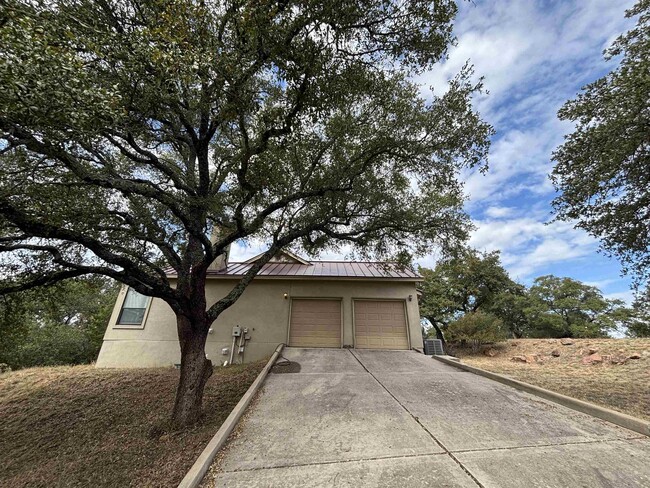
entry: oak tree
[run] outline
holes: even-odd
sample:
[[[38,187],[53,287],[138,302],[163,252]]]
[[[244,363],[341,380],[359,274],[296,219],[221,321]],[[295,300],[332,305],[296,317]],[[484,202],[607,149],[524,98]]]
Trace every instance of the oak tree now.
[[[511,279],[501,263],[499,252],[481,252],[474,249],[463,249],[440,260],[433,269],[420,267],[419,271],[424,279],[421,288],[420,310],[422,315],[433,325],[438,338],[444,341],[444,331],[451,323],[464,315],[480,311],[493,314],[504,320],[513,336],[520,337],[524,334],[524,326],[517,312],[520,308],[518,298],[524,296],[525,288]]]
[[[625,14],[629,17],[638,16],[636,26],[616,40],[604,54],[610,61],[620,56],[620,64],[613,71],[585,87],[576,98],[567,102],[559,112],[560,119],[575,122],[575,129],[553,155],[555,165],[551,177],[560,195],[553,201],[557,218],[573,222],[601,240],[604,250],[620,258],[626,271],[631,271],[639,283],[649,278],[650,259],[650,0],[641,0]]]
[[[172,420],[185,426],[199,419],[204,386],[213,370],[203,351],[210,325],[237,300],[262,267],[282,248],[300,249],[310,255],[351,244],[356,254],[381,259],[399,257],[402,263],[437,246],[444,252],[465,240],[469,224],[462,210],[462,191],[456,177],[461,166],[484,164],[492,128],[472,109],[471,97],[482,85],[471,81],[471,69],[463,69],[442,95],[424,101],[411,76],[440,62],[453,40],[452,23],[457,10],[454,1],[313,0],[5,0],[0,8],[0,251],[3,294],[89,274],[106,275],[146,295],[164,300],[176,314],[182,366]],[[213,304],[206,299],[206,270],[232,243],[262,239],[269,247],[231,291]],[[166,266],[178,277],[171,280]]]
[[[627,308],[622,300],[605,298],[598,288],[567,277],[559,277],[551,275],[545,275],[535,279],[528,292],[528,304],[526,309],[532,328],[532,336],[559,337],[605,337],[610,332],[614,331],[627,320]]]

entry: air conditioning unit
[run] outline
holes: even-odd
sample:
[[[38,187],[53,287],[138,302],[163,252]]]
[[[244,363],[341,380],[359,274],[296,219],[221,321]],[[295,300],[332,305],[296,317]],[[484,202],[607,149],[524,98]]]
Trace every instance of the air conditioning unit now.
[[[424,353],[427,355],[445,355],[444,351],[442,341],[439,339],[424,339]]]

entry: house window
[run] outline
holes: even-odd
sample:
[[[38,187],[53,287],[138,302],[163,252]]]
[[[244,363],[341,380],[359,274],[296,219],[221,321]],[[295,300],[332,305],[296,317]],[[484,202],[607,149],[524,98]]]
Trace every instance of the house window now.
[[[142,325],[149,298],[146,296],[139,293],[131,288],[128,288],[117,323],[119,325]]]

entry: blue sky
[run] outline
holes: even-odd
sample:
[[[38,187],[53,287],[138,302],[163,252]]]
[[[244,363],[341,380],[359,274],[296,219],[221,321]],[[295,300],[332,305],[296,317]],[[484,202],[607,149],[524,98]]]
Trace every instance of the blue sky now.
[[[462,175],[469,200],[466,207],[477,227],[469,244],[481,250],[501,249],[503,262],[513,278],[528,284],[537,276],[548,274],[572,277],[598,286],[611,297],[630,299],[629,279],[620,277],[620,263],[597,253],[598,242],[569,223],[551,223],[551,202],[555,194],[548,175],[552,168],[551,153],[572,129],[571,124],[557,120],[557,111],[566,100],[575,96],[582,86],[598,78],[615,67],[616,61],[605,62],[601,52],[618,36],[633,24],[623,14],[634,2],[619,0],[546,1],[513,0],[479,0],[461,3],[455,29],[459,44],[450,52],[449,60],[433,72],[425,74],[420,81],[426,85],[440,86],[469,59],[474,65],[477,74],[484,76],[488,95],[477,98],[477,108],[497,131],[492,143],[489,172],[484,175],[475,170]]]
[[[488,174],[470,170],[462,175],[468,197],[466,208],[477,228],[469,243],[480,250],[501,250],[503,263],[514,279],[529,285],[535,277],[546,274],[569,276],[599,287],[609,297],[630,300],[629,279],[620,277],[620,263],[597,253],[598,242],[569,223],[551,222],[551,201],[555,195],[548,174],[552,168],[551,153],[562,141],[563,135],[571,131],[571,124],[558,121],[556,114],[563,103],[577,94],[582,86],[598,78],[615,67],[616,61],[605,62],[601,53],[620,34],[635,23],[624,17],[624,12],[634,4],[633,0],[534,1],[530,0],[476,0],[472,2],[461,1],[455,27],[458,43],[451,51],[447,61],[417,79],[425,97],[431,95],[430,86],[437,93],[443,92],[448,81],[468,60],[474,65],[477,76],[484,76],[488,94],[477,97],[475,102],[478,109],[497,131],[492,142]],[[235,246],[231,259],[236,260],[256,254],[260,249]],[[422,265],[432,266],[436,259],[432,256],[419,260]]]

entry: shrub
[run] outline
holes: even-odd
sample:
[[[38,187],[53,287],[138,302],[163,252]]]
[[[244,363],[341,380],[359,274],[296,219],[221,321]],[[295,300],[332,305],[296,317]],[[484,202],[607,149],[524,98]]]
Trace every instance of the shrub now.
[[[450,341],[465,344],[470,344],[475,353],[482,344],[492,343],[501,341],[507,339],[507,331],[502,320],[494,315],[478,311],[473,313],[468,313],[450,324],[448,328],[448,336]]]
[[[62,324],[42,326],[35,325],[30,328],[28,339],[16,351],[16,362],[19,367],[49,366],[88,363],[96,358],[95,347],[84,329],[74,326]]]

